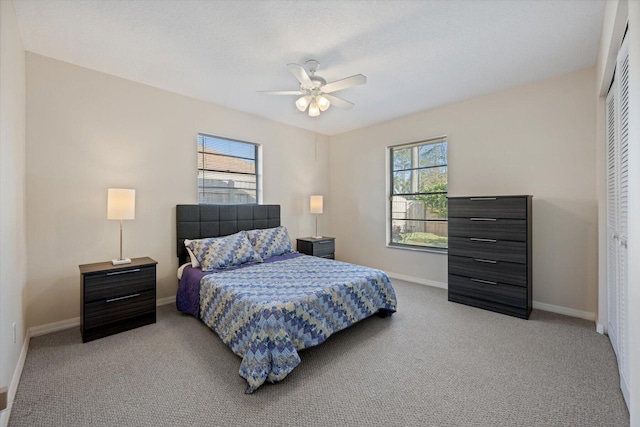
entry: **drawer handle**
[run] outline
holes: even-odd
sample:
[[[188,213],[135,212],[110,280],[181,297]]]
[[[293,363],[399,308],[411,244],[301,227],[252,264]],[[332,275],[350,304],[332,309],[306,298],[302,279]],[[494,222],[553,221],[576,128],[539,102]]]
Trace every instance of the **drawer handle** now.
[[[321,241],[316,243],[320,244],[327,244],[332,242],[329,241]]]
[[[141,295],[139,294],[141,293],[137,293],[135,294],[129,295],[121,297],[109,299],[105,301],[108,303],[126,299],[133,298]]]
[[[471,241],[484,242],[492,243],[496,243],[498,241],[494,239],[475,238],[470,238]]]
[[[497,264],[497,261],[484,259],[474,259],[474,261],[480,262],[484,263]]]
[[[494,197],[473,197],[469,199],[472,201],[476,201],[491,200],[495,200],[498,198]]]
[[[485,280],[477,279],[470,278],[471,281],[486,284],[493,285],[497,285],[497,282],[489,281]]]
[[[123,274],[130,273],[138,272],[142,270],[138,269],[132,269],[130,270],[118,271],[114,272],[110,272],[106,274],[107,276]]]
[[[470,221],[497,221],[497,219],[495,218],[470,218]]]

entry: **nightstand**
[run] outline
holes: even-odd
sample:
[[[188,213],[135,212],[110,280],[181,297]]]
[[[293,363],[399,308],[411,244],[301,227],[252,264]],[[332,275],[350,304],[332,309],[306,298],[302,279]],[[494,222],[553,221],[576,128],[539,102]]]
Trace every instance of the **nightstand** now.
[[[80,265],[81,281],[81,331],[83,342],[86,342],[156,322],[156,261],[147,257],[142,258],[134,258],[130,264],[115,266],[108,262]]]
[[[297,250],[304,254],[331,259],[335,259],[335,237],[322,237],[320,238],[308,237],[297,239]]]

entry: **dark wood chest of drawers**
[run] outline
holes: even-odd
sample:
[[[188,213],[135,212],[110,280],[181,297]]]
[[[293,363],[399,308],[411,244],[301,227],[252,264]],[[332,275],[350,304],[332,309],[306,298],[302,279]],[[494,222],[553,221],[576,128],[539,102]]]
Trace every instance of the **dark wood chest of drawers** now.
[[[84,343],[89,341],[156,322],[156,266],[157,262],[149,257],[132,259],[130,264],[113,266],[111,262],[80,265],[81,279],[81,332]]]
[[[318,238],[308,237],[306,238],[301,238],[297,239],[297,250],[302,253],[309,255],[326,258],[333,259],[335,258],[335,238],[331,237],[326,237]]]
[[[451,197],[448,202],[449,216],[448,281],[448,300],[527,319],[532,310],[532,242],[531,238],[532,226],[532,196],[498,196],[496,197]]]

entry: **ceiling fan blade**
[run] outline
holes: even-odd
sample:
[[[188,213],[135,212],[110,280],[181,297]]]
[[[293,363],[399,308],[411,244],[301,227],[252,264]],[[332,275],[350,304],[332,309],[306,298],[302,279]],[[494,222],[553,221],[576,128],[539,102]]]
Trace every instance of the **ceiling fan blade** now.
[[[330,101],[331,105],[344,109],[349,109],[353,108],[354,104],[350,102],[329,94],[324,94],[322,95]]]
[[[359,85],[367,83],[367,77],[361,74],[357,74],[343,79],[332,82],[327,84],[322,87],[322,91],[325,93],[330,93],[348,88]]]
[[[296,79],[299,81],[303,88],[312,88],[313,84],[311,80],[304,67],[298,64],[291,63],[286,65],[287,66]]]
[[[257,92],[261,94],[274,95],[305,95],[305,93],[301,91],[259,91]]]

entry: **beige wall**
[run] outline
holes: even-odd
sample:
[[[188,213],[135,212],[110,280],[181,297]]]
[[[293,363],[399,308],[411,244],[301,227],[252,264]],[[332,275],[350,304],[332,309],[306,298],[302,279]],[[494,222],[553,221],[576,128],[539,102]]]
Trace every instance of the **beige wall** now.
[[[109,260],[117,256],[119,248],[119,222],[106,220],[106,196],[108,187],[136,188],[136,219],[125,222],[123,255],[130,257],[150,256],[158,261],[158,298],[168,297],[176,294],[175,204],[197,203],[196,136],[200,132],[258,143],[263,147],[263,202],[282,204],[282,220],[293,238],[314,233],[314,217],[308,213],[308,196],[315,193],[328,194],[328,139],[322,136],[318,138],[316,160],[314,134],[309,132],[51,59],[29,53],[27,59],[27,165],[28,289],[27,310],[29,327],[79,317],[79,264]]]
[[[336,236],[337,258],[383,269],[388,272],[412,277],[425,282],[445,283],[447,279],[447,256],[441,254],[386,248],[386,146],[446,135],[449,142],[449,192],[450,196],[533,194],[533,301],[578,311],[581,315],[593,316],[597,308],[597,205],[595,185],[595,136],[596,104],[594,99],[595,69],[591,68],[569,74],[435,109],[332,137],[330,154],[331,196],[331,231]]]
[[[23,296],[25,291],[26,279],[25,168],[25,54],[18,28],[13,3],[9,1],[0,1],[0,386],[11,386],[9,395],[10,401],[17,385],[17,381],[12,381],[18,362],[25,335]],[[0,425],[6,424],[8,415],[6,411],[0,417]],[[13,323],[16,323],[16,343],[13,342]]]

